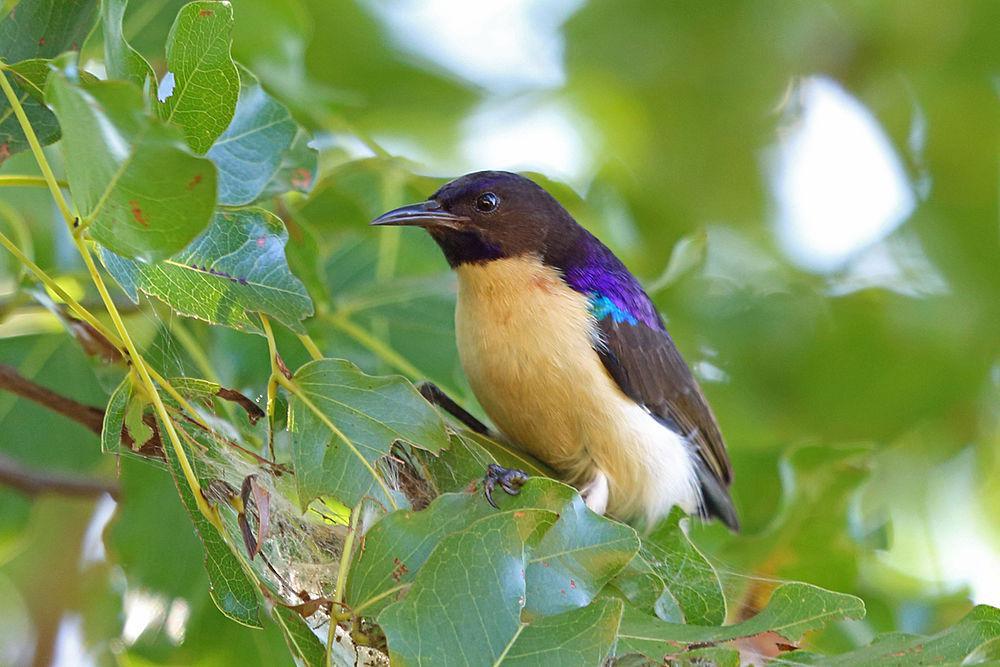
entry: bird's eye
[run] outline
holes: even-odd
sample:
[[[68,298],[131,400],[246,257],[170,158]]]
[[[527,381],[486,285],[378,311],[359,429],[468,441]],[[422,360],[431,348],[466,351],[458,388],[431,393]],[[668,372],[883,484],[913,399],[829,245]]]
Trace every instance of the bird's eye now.
[[[498,208],[500,201],[498,196],[491,192],[487,192],[480,195],[475,202],[475,207],[479,212],[486,213],[490,213]]]

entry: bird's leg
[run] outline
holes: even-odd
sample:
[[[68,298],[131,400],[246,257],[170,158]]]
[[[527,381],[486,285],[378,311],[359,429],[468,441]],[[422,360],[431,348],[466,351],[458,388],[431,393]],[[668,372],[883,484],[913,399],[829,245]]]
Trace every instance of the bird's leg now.
[[[434,383],[425,381],[418,384],[417,389],[428,402],[438,406],[450,414],[461,423],[471,430],[482,435],[491,436],[492,434],[489,428],[474,416],[459,405]]]
[[[600,515],[604,515],[607,509],[609,497],[609,485],[607,476],[601,471],[597,471],[593,479],[580,489],[580,493],[586,505],[594,512]]]
[[[422,396],[431,403],[440,407],[468,428],[478,434],[494,438],[498,437],[488,427],[459,405],[436,385],[430,382],[422,382],[417,387]],[[508,495],[516,495],[520,492],[520,488],[528,478],[528,474],[518,469],[506,468],[494,463],[488,466],[484,480],[484,495],[491,506],[498,508],[492,497],[493,490],[498,484]]]
[[[504,467],[494,463],[488,466],[484,481],[484,494],[489,504],[495,508],[499,509],[493,499],[492,494],[494,487],[498,484],[508,495],[517,495],[529,476],[526,472],[516,469]]]

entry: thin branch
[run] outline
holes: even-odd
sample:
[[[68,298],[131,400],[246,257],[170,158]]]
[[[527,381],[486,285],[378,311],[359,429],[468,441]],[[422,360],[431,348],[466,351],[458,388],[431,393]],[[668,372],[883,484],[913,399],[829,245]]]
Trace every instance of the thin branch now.
[[[61,473],[45,473],[27,468],[13,459],[0,454],[0,484],[14,489],[28,496],[34,496],[46,493],[52,493],[70,496],[93,497],[107,493],[116,500],[120,498],[120,486],[115,482],[87,478]]]
[[[8,365],[0,364],[0,388],[37,403],[82,425],[98,435],[102,433],[104,410],[83,404],[58,394],[20,375],[15,368]]]

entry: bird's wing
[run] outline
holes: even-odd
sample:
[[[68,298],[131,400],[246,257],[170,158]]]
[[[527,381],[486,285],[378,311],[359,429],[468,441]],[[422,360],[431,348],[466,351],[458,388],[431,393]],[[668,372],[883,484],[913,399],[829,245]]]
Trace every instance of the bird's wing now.
[[[718,516],[735,530],[738,524],[727,488],[732,481],[732,469],[717,423],[697,382],[665,329],[653,327],[607,304],[607,300],[597,297],[592,302],[592,311],[598,321],[600,339],[595,342],[595,348],[608,372],[625,394],[645,407],[668,427],[686,437],[695,446],[703,468],[698,471],[704,498],[705,512]]]

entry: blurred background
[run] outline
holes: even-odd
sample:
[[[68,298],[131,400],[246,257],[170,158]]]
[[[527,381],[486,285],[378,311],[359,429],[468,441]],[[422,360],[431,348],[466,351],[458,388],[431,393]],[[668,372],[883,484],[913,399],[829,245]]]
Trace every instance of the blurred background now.
[[[866,642],[878,631],[932,632],[958,619],[974,603],[1000,604],[1000,254],[998,244],[998,91],[1000,87],[1000,4],[991,0],[695,3],[648,1],[518,0],[480,4],[461,0],[235,0],[234,54],[315,133],[321,168],[312,194],[277,205],[291,232],[290,261],[319,306],[309,329],[327,354],[350,358],[370,370],[430,378],[473,401],[456,362],[452,333],[453,282],[432,242],[415,229],[372,234],[364,223],[387,208],[424,198],[446,179],[480,168],[531,171],[643,279],[715,408],[737,470],[734,492],[745,530],[736,538],[713,524],[693,531],[727,582],[735,613],[752,604],[757,582],[793,578],[862,596],[870,610],[866,621],[837,625],[812,641],[831,651]],[[209,602],[199,548],[166,475],[142,464],[104,457],[90,432],[4,393],[0,398],[2,452],[41,467],[122,475],[124,503],[46,499],[32,502],[0,488],[0,663],[13,662],[37,641],[51,643],[60,664],[180,664],[283,664],[288,660],[279,633],[249,631],[223,619]],[[131,312],[130,323],[163,366],[195,375],[207,365],[225,383],[259,397],[268,373],[263,339],[175,318],[157,308]],[[8,299],[0,303],[0,361],[87,404],[102,405],[112,386],[42,309]],[[3,198],[25,210],[37,257],[80,291],[85,280],[45,191],[10,189]],[[163,75],[163,42],[181,1],[143,0],[129,6],[124,33]],[[7,173],[34,173],[29,155],[4,163]],[[183,339],[204,340],[208,358],[199,360]],[[18,269],[0,257],[5,284],[16,280]],[[301,361],[289,336],[289,365]],[[99,35],[83,52],[100,54]],[[52,578],[77,568],[80,577]]]

